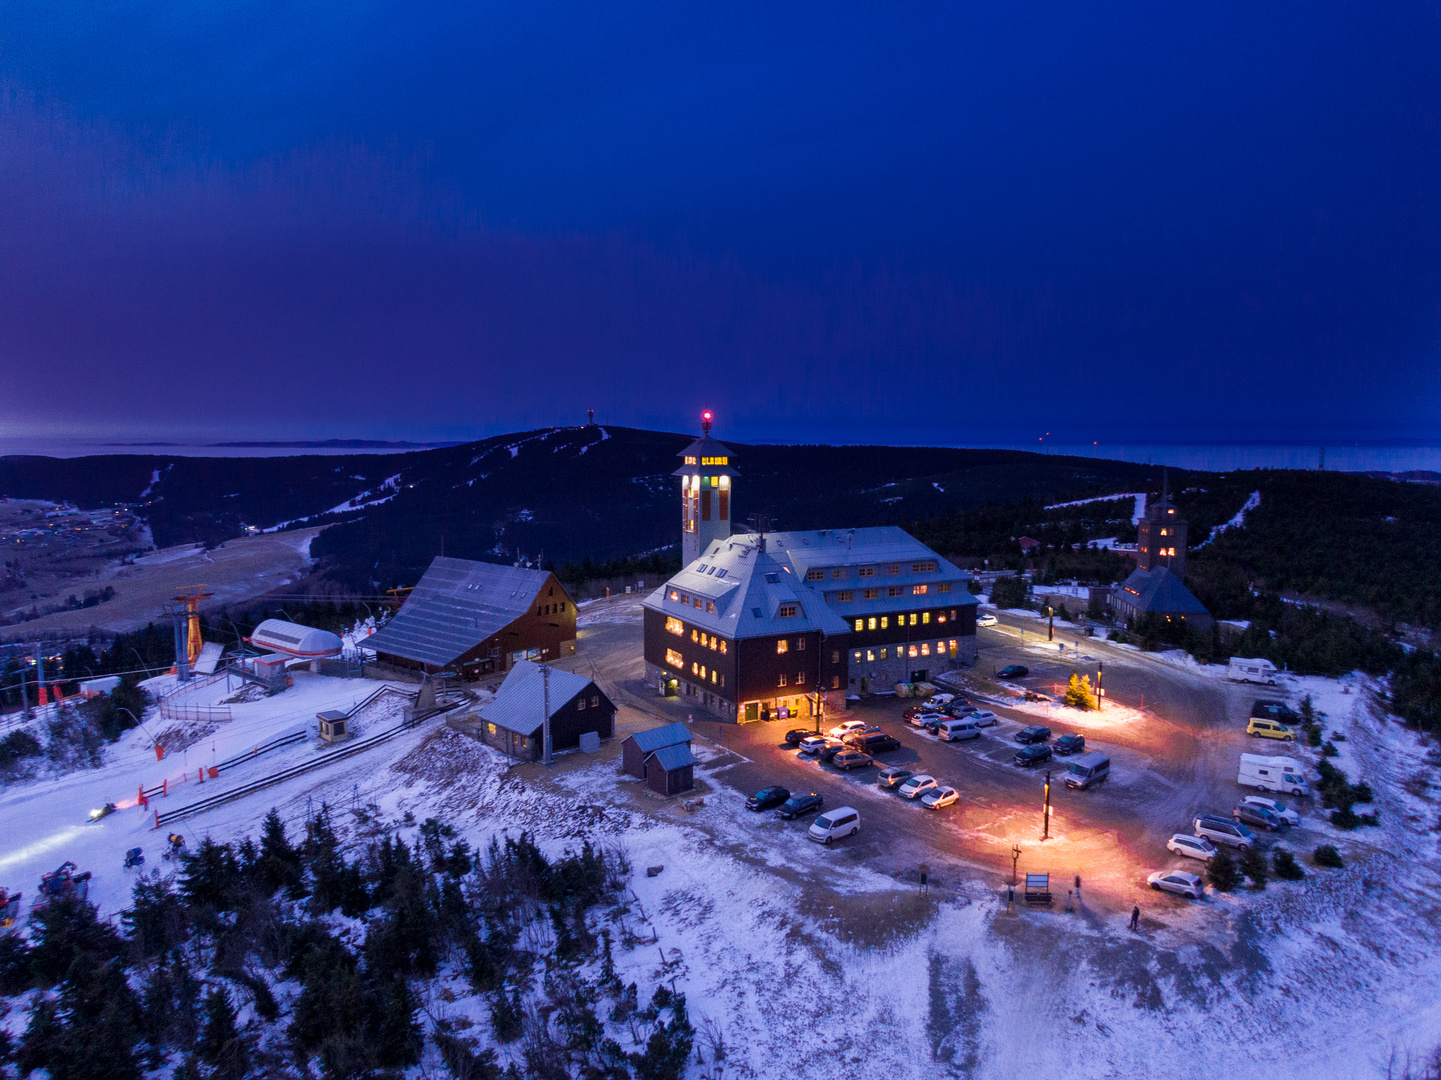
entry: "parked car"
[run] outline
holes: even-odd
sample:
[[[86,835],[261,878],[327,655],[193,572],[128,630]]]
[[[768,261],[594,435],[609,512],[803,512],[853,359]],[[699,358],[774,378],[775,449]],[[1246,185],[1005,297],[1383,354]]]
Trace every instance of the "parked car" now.
[[[1158,871],[1149,875],[1147,880],[1152,889],[1168,892],[1194,899],[1201,899],[1204,894],[1204,886],[1200,877],[1196,874],[1184,871]]]
[[[993,614],[984,614],[977,617],[976,624],[979,627],[986,627],[998,625],[998,618]]]
[[[978,727],[984,727],[993,726],[998,722],[998,718],[996,714],[989,710],[977,709],[970,713],[969,718],[975,722]]]
[[[937,725],[935,732],[941,740],[951,742],[979,738],[981,733],[979,727],[969,718],[963,719],[948,719]]]
[[[1294,826],[1300,824],[1300,814],[1282,801],[1261,796],[1247,796],[1242,799],[1242,805],[1249,805],[1258,806],[1268,810],[1290,825]]]
[[[810,729],[793,729],[786,732],[784,737],[786,742],[793,746],[797,745],[804,739],[812,736],[817,733]]]
[[[1015,734],[1015,740],[1020,743],[1026,744],[1047,742],[1050,738],[1051,732],[1049,728],[1041,725],[1031,725],[1022,729]]]
[[[1179,833],[1173,835],[1167,843],[1167,849],[1176,854],[1191,858],[1207,861],[1214,857],[1218,849],[1208,840],[1202,837]]]
[[[820,810],[823,804],[823,797],[816,792],[809,793],[792,793],[782,805],[775,810],[776,816],[783,819],[793,819]]]
[[[879,771],[877,778],[877,785],[887,790],[896,790],[915,775],[911,770],[899,767],[889,767]]]
[[[920,800],[923,806],[933,809],[939,809],[957,802],[959,798],[959,792],[955,788],[947,786],[940,786],[925,793]]]
[[[1235,807],[1232,812],[1233,818],[1247,825],[1253,826],[1270,831],[1277,831],[1284,827],[1289,827],[1289,823],[1285,821],[1278,815],[1264,807],[1243,803]]]
[[[926,728],[949,718],[946,714],[940,712],[927,710],[908,717],[908,722],[913,726],[920,728]]]
[[[876,730],[870,730],[846,737],[844,741],[847,746],[871,755],[893,751],[901,748],[901,744],[892,736],[884,732]]]
[[[827,812],[816,819],[811,825],[808,831],[808,836],[811,840],[828,845],[835,839],[843,838],[859,832],[859,812],[853,807],[842,807]]]
[[[931,696],[922,703],[924,707],[935,710],[939,710],[955,701],[956,695],[942,691]]]
[[[861,768],[868,767],[874,764],[874,759],[867,754],[854,750],[842,750],[834,755],[831,759],[831,764],[842,771],[849,771],[855,768]]]
[[[997,677],[1005,679],[1017,679],[1025,677],[1029,674],[1029,668],[1023,665],[1008,665],[997,671]]]
[[[1195,817],[1193,823],[1193,834],[1218,843],[1240,848],[1250,848],[1255,842],[1255,835],[1245,824],[1217,815],[1202,814]]]
[[[1064,780],[1067,787],[1084,791],[1095,785],[1102,784],[1108,781],[1111,763],[1108,755],[1093,751],[1081,755],[1070,762],[1064,775]]]
[[[898,793],[907,799],[916,799],[927,792],[940,786],[938,782],[931,776],[926,773],[912,776],[899,786]]]
[[[837,754],[848,749],[844,743],[837,739],[828,739],[827,744],[815,752],[816,760],[823,762],[831,762]]]
[[[746,806],[749,811],[761,811],[775,808],[785,802],[790,797],[790,792],[783,787],[775,786],[762,789],[747,799]]]
[[[1051,747],[1043,743],[1025,747],[1016,753],[1013,759],[1014,763],[1021,766],[1029,767],[1051,759],[1052,755]]]
[[[975,711],[975,707],[969,699],[962,697],[958,697],[942,709],[951,717],[958,718],[966,717]]]
[[[1077,734],[1066,734],[1059,737],[1053,745],[1053,752],[1060,757],[1083,752],[1085,748],[1085,738]]]
[[[1295,741],[1295,733],[1291,728],[1274,720],[1253,717],[1249,720],[1246,732],[1249,737],[1266,738],[1284,741]]]
[[[1293,724],[1299,719],[1298,715],[1284,702],[1274,700],[1260,699],[1253,704],[1249,717],[1274,720],[1286,724]]]
[[[828,747],[839,748],[843,746],[840,740],[827,735],[817,735],[813,734],[800,741],[799,748],[802,753],[817,754]]]
[[[865,730],[867,725],[864,721],[858,720],[850,720],[831,728],[828,732],[829,735],[836,738],[841,738],[853,732]]]

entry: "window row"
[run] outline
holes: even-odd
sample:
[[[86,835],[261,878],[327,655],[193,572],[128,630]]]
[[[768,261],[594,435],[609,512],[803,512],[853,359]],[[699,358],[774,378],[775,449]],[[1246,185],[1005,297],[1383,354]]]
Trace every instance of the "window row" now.
[[[955,655],[958,647],[957,639],[938,640],[933,644],[929,642],[912,643],[908,646],[883,647],[876,649],[854,650],[852,656],[853,662],[858,663],[864,660],[869,662],[884,661],[890,658],[898,659],[936,656]]]
[[[536,612],[537,616],[545,616],[562,613],[566,610],[566,603],[563,601],[557,604],[546,604],[538,605]]]
[[[715,609],[714,603],[698,596],[693,597],[672,588],[669,599],[686,606],[690,606],[698,610],[704,610],[709,613],[714,613]]]
[[[712,685],[725,686],[724,674],[713,669],[708,670],[706,666],[692,661],[691,668],[691,674],[704,682],[709,674],[709,680]]]
[[[584,711],[587,707],[587,703],[585,695],[580,695],[577,701],[577,711]],[[589,700],[590,708],[598,708],[600,704],[600,699],[598,695],[592,695]]]
[[[786,654],[789,650],[789,643],[788,639],[777,639],[776,646],[776,650],[777,654]],[[804,651],[806,647],[806,637],[800,637],[796,639],[796,649],[799,651]]]
[[[867,618],[854,618],[852,627],[858,632],[865,630],[889,630],[892,616],[872,616]],[[926,625],[932,622],[932,611],[918,612],[894,615],[895,627]],[[946,612],[935,612],[937,624],[944,624],[947,620]],[[949,614],[950,621],[956,621],[958,612],[953,608]]]
[[[692,629],[691,634],[691,640],[712,650],[717,650],[723,654],[728,652],[728,644],[725,640],[709,634]]]
[[[881,588],[868,588],[861,591],[863,600],[874,600],[880,598]],[[898,586],[886,587],[885,593],[887,597],[899,597],[906,594],[905,588]],[[837,595],[837,602],[845,603],[850,602],[854,599],[854,590],[842,590]],[[931,588],[928,584],[912,585],[910,591],[911,595],[926,595]],[[936,584],[936,593],[949,593],[952,588],[952,583],[948,582]]]
[[[807,681],[807,672],[801,671],[794,678],[792,685],[801,686],[806,685]],[[780,674],[778,677],[778,687],[786,687],[788,684],[788,678],[786,674]]]

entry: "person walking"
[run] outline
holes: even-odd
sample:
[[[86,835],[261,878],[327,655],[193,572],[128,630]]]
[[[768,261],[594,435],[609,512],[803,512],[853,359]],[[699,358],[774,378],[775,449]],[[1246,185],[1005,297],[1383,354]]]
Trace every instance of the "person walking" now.
[[[1130,924],[1130,928],[1133,932],[1137,930],[1140,916],[1140,911],[1138,906],[1134,906],[1131,916]]]

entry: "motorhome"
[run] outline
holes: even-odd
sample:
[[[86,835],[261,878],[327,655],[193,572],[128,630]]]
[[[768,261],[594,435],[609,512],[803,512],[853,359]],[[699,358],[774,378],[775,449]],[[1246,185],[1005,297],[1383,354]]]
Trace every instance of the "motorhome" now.
[[[1241,754],[1237,783],[1242,786],[1287,793],[1299,796],[1309,794],[1309,787],[1302,766],[1291,757]]]
[[[1275,665],[1268,660],[1261,658],[1249,659],[1232,657],[1228,663],[1228,678],[1234,681],[1270,684],[1275,684],[1277,671]]]

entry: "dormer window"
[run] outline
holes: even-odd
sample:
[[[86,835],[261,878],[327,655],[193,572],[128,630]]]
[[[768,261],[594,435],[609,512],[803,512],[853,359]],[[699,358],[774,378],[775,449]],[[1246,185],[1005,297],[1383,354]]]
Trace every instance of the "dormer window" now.
[[[677,590],[671,590],[669,597],[671,601],[675,602],[679,600],[679,594]]]
[[[778,573],[765,573],[764,578],[765,582],[769,584],[780,584],[780,578]]]
[[[798,613],[798,605],[792,604],[783,604],[779,606],[778,613],[778,618],[786,618],[795,617]]]

